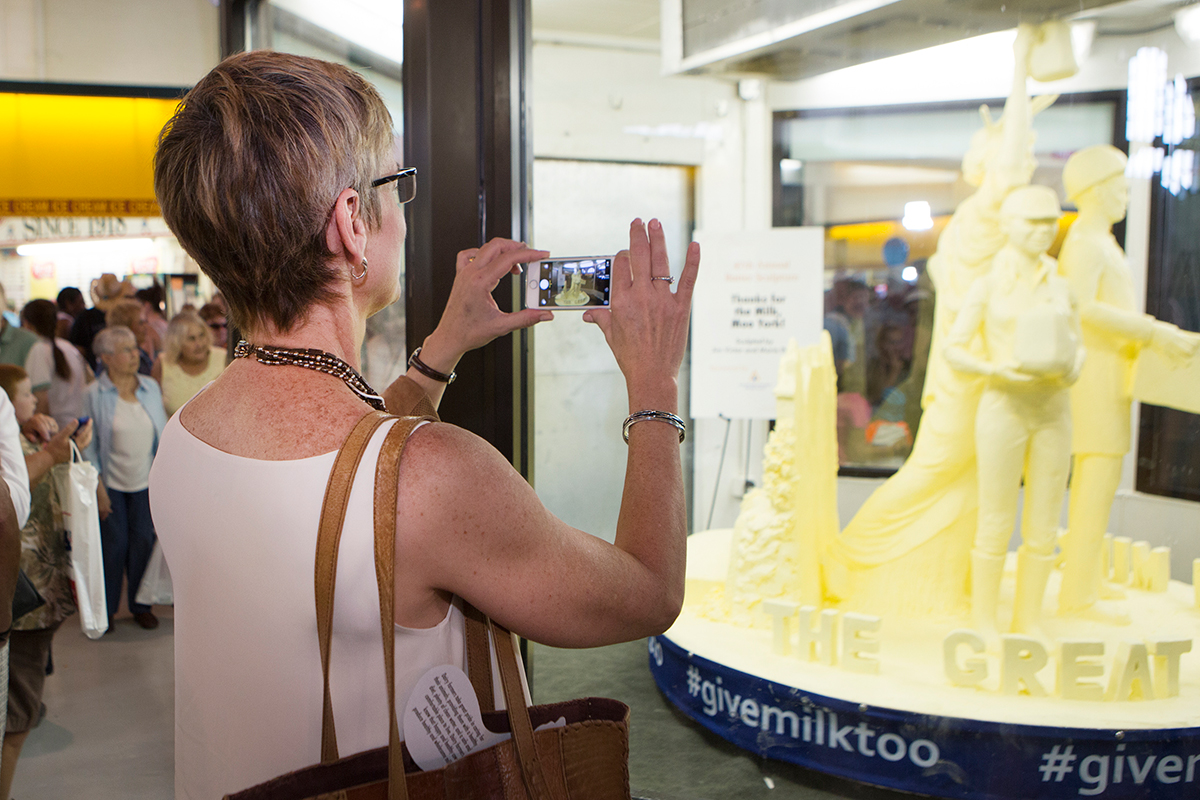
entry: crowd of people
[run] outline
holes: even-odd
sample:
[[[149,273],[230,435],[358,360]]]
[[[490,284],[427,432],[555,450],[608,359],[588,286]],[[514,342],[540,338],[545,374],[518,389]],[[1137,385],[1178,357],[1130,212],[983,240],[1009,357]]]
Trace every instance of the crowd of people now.
[[[0,761],[0,797],[7,797],[27,733],[45,713],[41,699],[46,675],[52,670],[51,641],[64,620],[77,611],[71,584],[72,571],[59,499],[50,469],[73,458],[73,446],[99,470],[97,497],[109,630],[113,630],[124,584],[127,588],[127,608],[138,626],[154,630],[159,623],[150,606],[135,601],[156,540],[148,498],[150,468],[168,417],[223,371],[226,364],[225,309],[220,295],[199,310],[187,305],[168,321],[164,311],[164,292],[158,284],[136,291],[130,280],[106,273],[90,284],[91,306],[78,287],[63,288],[56,300],[31,299],[16,313],[0,285],[0,444],[0,466],[20,531],[19,566],[45,603],[14,620],[8,638],[7,716]],[[6,534],[7,503],[0,501],[0,535]]]

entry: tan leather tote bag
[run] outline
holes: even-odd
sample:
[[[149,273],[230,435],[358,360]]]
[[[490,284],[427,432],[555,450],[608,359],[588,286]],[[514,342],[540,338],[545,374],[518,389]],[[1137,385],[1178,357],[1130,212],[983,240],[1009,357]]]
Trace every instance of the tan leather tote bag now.
[[[394,562],[398,468],[404,443],[417,424],[432,417],[394,417],[373,411],[362,418],[340,449],[327,486],[320,525],[315,572],[319,645],[324,677],[324,709],[321,762],[227,796],[225,800],[420,800],[628,800],[628,706],[614,699],[588,698],[546,705],[527,706],[511,633],[466,605],[468,674],[479,698],[487,728],[497,732],[512,732],[512,738],[433,771],[421,771],[408,756],[399,735],[394,682]],[[389,419],[398,419],[384,440],[376,471],[374,506],[375,559],[390,718],[389,745],[339,759],[329,685],[329,669],[337,553],[351,485],[367,443],[380,424]],[[494,642],[507,712],[494,710],[488,635],[489,628]],[[538,731],[534,727],[565,717],[567,726]]]

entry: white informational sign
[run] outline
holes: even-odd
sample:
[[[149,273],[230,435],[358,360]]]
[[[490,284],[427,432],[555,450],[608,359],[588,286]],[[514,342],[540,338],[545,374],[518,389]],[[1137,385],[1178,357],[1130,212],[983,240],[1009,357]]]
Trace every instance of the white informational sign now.
[[[510,735],[493,733],[484,726],[479,702],[466,674],[455,666],[443,665],[429,670],[415,685],[408,699],[402,723],[405,742],[414,761],[424,770],[438,769],[471,753],[508,739]]]
[[[817,343],[823,320],[824,228],[804,227],[732,232],[696,232],[695,239],[701,244],[701,267],[693,301],[691,365],[691,417],[700,418],[721,416],[738,419],[772,419],[775,415],[774,391],[779,361],[792,337],[802,346]]]

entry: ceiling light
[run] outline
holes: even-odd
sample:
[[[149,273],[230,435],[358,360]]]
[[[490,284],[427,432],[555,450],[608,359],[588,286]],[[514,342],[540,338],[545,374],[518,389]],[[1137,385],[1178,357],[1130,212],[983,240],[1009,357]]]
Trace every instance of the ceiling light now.
[[[1181,9],[1174,14],[1174,22],[1175,28],[1180,37],[1190,46],[1200,45],[1200,4],[1196,4]]]
[[[1163,132],[1164,118],[1164,87],[1167,82],[1167,54],[1158,48],[1142,46],[1129,61],[1127,103],[1126,138],[1132,142],[1150,143]]]
[[[918,271],[916,267],[911,265],[903,268],[901,272],[901,278],[908,283],[915,283],[918,279]]]
[[[780,171],[780,179],[781,185],[790,186],[795,186],[802,185],[803,181],[802,175],[803,161],[791,158],[782,158],[779,163]]]
[[[931,205],[926,201],[914,201],[905,203],[903,218],[901,222],[904,228],[911,231],[923,231],[932,229],[933,223],[931,212]]]

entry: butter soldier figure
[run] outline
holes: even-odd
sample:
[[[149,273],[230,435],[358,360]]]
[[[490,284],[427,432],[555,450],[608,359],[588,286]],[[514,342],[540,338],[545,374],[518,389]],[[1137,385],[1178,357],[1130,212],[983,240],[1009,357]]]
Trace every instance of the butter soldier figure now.
[[[1125,154],[1111,145],[1098,145],[1078,151],[1067,162],[1062,176],[1068,197],[1075,202],[1080,214],[1070,229],[1060,251],[1059,270],[1069,282],[1080,308],[1083,340],[1089,356],[1071,394],[1073,468],[1062,585],[1059,600],[1059,613],[1068,616],[1080,616],[1111,623],[1126,624],[1129,618],[1101,603],[1102,543],[1120,477],[1123,457],[1129,451],[1131,436],[1130,413],[1133,366],[1141,349],[1149,346],[1171,360],[1180,360],[1192,355],[1196,341],[1174,326],[1137,311],[1134,286],[1124,253],[1111,233],[1111,226],[1125,217],[1128,199]]]
[[[993,647],[998,646],[997,601],[1009,538],[1015,525],[1019,490],[1024,476],[1025,492],[1012,630],[1041,638],[1042,599],[1053,564],[1059,515],[1070,463],[1070,409],[1067,388],[1078,379],[1084,358],[1078,315],[1069,287],[1046,252],[1055,239],[1060,209],[1055,191],[1045,186],[1028,186],[1012,190],[1000,208],[1000,224],[1007,241],[994,260],[991,272],[975,281],[947,339],[944,356],[955,370],[985,376],[986,382],[976,415],[975,432],[979,501],[978,523],[971,556],[971,612],[973,625]],[[970,348],[977,336],[982,342],[982,352]]]

